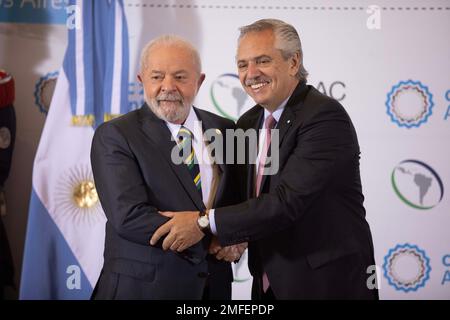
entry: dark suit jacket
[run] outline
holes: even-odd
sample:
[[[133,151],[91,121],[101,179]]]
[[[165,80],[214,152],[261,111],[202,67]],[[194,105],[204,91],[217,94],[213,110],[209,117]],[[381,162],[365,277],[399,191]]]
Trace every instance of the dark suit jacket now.
[[[215,216],[219,240],[223,246],[249,241],[249,267],[254,278],[253,297],[257,299],[261,291],[261,275],[266,271],[272,290],[278,299],[375,298],[378,292],[368,290],[366,284],[367,277],[366,268],[375,263],[370,230],[365,218],[359,168],[359,147],[355,130],[344,108],[336,101],[320,93],[316,89],[301,82],[290,97],[278,123],[279,135],[279,170],[277,174],[263,177],[260,197],[254,199],[254,165],[243,165],[240,176],[246,177],[244,191],[248,200],[240,204],[216,209]],[[262,106],[254,106],[238,120],[237,127],[245,130],[261,128],[264,114]]]
[[[206,258],[210,238],[206,237],[199,243],[187,250],[182,254],[161,250],[161,242],[155,247],[149,245],[149,241],[155,230],[167,221],[158,211],[196,211],[205,207],[185,164],[176,165],[171,160],[171,152],[176,145],[166,124],[154,115],[146,104],[140,109],[98,126],[94,136],[91,151],[91,161],[96,186],[102,206],[107,217],[103,270],[93,294],[94,299],[201,299],[206,280],[209,282],[210,298],[227,299],[231,297],[232,272],[230,264],[209,258],[209,267]],[[232,178],[232,166],[219,165],[221,177],[216,194],[215,206],[237,203],[230,183]],[[198,118],[202,121],[203,129],[216,128],[222,132],[225,140],[225,129],[234,129],[234,123],[211,113],[194,108]]]

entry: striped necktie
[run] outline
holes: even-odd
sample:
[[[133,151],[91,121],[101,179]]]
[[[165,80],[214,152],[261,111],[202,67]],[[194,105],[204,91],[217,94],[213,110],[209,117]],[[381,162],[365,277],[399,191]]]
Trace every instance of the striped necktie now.
[[[196,188],[199,193],[201,198],[203,198],[202,195],[201,180],[200,171],[197,159],[195,155],[194,149],[192,144],[193,136],[192,132],[182,125],[177,135],[178,141],[178,145],[182,151],[182,156],[184,164],[186,165],[194,183]]]

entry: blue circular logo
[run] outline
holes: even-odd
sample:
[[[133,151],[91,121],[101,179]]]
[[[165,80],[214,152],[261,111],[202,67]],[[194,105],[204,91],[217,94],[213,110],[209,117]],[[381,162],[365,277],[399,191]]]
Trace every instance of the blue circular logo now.
[[[47,115],[50,107],[51,102],[56,85],[56,82],[59,74],[58,70],[54,72],[48,73],[39,79],[35,86],[34,96],[35,98],[35,103],[38,107],[41,112]]]
[[[398,291],[410,292],[411,291],[416,291],[420,288],[425,286],[425,284],[429,279],[431,270],[430,261],[425,252],[417,246],[406,243],[401,245],[399,244],[394,248],[389,250],[388,254],[384,258],[384,262],[383,266],[384,272],[384,276],[388,281],[389,285],[393,286]]]
[[[392,121],[400,127],[404,127],[409,128],[418,127],[427,121],[432,112],[433,104],[432,95],[429,91],[427,86],[423,85],[420,81],[406,80],[408,81],[401,81],[397,84],[393,86],[387,96],[386,106],[387,108],[387,113],[390,117]]]

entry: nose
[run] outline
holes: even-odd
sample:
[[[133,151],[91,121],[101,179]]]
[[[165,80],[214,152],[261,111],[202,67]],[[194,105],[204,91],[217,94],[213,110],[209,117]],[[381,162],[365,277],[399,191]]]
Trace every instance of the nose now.
[[[247,70],[247,79],[252,79],[256,78],[261,75],[261,73],[257,65],[252,61],[250,62],[249,62]]]
[[[165,77],[164,78],[161,86],[161,90],[164,92],[171,92],[175,90],[176,90],[175,83],[172,77],[168,76],[167,76]]]

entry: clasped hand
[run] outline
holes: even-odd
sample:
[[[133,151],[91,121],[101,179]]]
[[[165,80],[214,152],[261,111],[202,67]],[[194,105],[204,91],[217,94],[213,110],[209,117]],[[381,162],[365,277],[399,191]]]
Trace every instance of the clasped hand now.
[[[229,262],[233,262],[239,260],[248,245],[247,242],[229,246],[223,247],[219,244],[217,237],[213,237],[209,249],[209,253],[215,256],[218,260],[224,260]]]
[[[181,252],[199,242],[205,235],[200,229],[197,223],[199,212],[195,211],[186,211],[184,212],[159,212],[162,215],[171,219],[157,229],[150,240],[150,244],[154,245],[158,242],[160,238],[167,234],[167,235],[162,244],[163,251],[169,249],[173,251]],[[247,243],[243,243],[224,247],[220,246],[217,237],[214,236],[209,248],[209,253],[215,255],[218,260],[223,260],[231,262],[238,260],[241,256],[247,247]]]
[[[197,219],[199,214],[197,211],[187,211],[185,212],[158,212],[162,215],[171,219],[156,230],[150,240],[150,244],[154,245],[158,242],[160,238],[167,234],[167,235],[162,244],[163,251],[169,249],[180,252],[199,242],[205,235],[200,229],[197,223]]]

